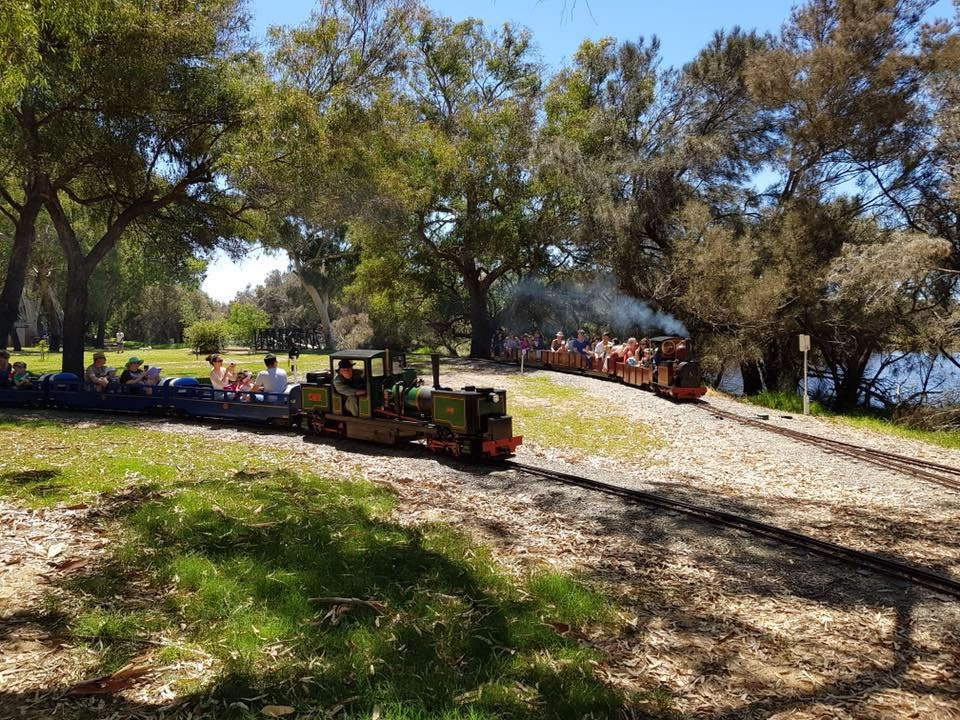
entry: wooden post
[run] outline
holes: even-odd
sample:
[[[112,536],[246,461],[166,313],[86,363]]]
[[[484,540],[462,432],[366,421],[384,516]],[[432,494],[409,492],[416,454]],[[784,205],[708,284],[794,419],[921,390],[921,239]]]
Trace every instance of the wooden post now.
[[[810,336],[802,333],[799,337],[799,348],[803,354],[803,413],[805,416],[809,415],[808,373],[808,352],[810,348]]]

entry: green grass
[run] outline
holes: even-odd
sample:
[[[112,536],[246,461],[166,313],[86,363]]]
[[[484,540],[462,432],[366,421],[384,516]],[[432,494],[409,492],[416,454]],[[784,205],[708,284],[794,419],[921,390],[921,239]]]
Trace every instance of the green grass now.
[[[836,413],[815,401],[810,401],[810,414],[821,417],[840,424],[924,442],[951,449],[960,449],[960,431],[936,431],[913,428],[898,424],[894,420],[878,411],[859,410],[847,413]],[[744,402],[763,407],[799,415],[803,412],[802,397],[786,392],[765,391],[755,395],[739,398]]]
[[[59,502],[101,502],[110,524],[111,553],[104,564],[72,576],[65,588],[74,602],[52,603],[59,610],[78,607],[64,621],[74,637],[97,657],[89,675],[113,671],[144,651],[143,638],[164,638],[154,660],[158,665],[196,656],[213,657],[210,677],[182,679],[174,689],[217,703],[217,717],[259,717],[262,704],[294,705],[300,716],[318,717],[349,698],[338,718],[369,718],[375,706],[383,718],[461,719],[613,717],[635,701],[602,682],[594,672],[599,656],[576,640],[582,631],[617,632],[617,613],[608,600],[582,579],[551,571],[533,570],[522,578],[500,572],[487,549],[445,525],[401,526],[388,518],[394,496],[368,481],[331,480],[274,452],[190,436],[168,435],[108,425],[0,420],[9,448],[0,461],[0,494],[34,508]],[[316,598],[354,597],[377,602],[383,614],[366,606],[342,607]],[[28,431],[31,443],[13,442]]]
[[[211,367],[204,359],[204,354],[197,358],[188,348],[157,348],[142,350],[127,347],[123,352],[107,351],[107,365],[116,368],[119,374],[128,358],[135,355],[144,360],[147,365],[162,367],[163,376],[191,376],[208,379]],[[62,366],[62,355],[47,352],[45,359],[40,359],[39,351],[34,348],[28,348],[21,352],[11,352],[11,362],[22,360],[27,363],[28,369],[35,375],[59,371]],[[246,369],[258,372],[264,368],[262,358],[265,353],[259,352],[254,353],[232,352],[223,355],[226,363],[236,362],[238,369]],[[298,371],[301,376],[308,371],[329,369],[329,357],[326,353],[304,350],[298,362]],[[84,367],[92,365],[94,349],[87,349],[84,358]],[[280,368],[289,369],[285,352],[278,355]]]
[[[600,407],[596,416],[585,416],[583,412],[583,394],[576,389],[554,381],[542,374],[516,377],[519,388],[509,399],[509,411],[515,421],[514,431],[538,445],[562,449],[573,456],[600,455],[623,459],[641,458],[651,449],[658,447],[658,441],[649,434],[649,427],[645,424],[629,420],[618,411],[605,415]]]
[[[745,396],[741,398],[744,402],[788,413],[803,414],[803,399],[798,395],[780,391],[772,391],[766,390],[754,395]],[[810,414],[820,416],[830,414],[828,410],[818,402],[811,400],[809,404]]]

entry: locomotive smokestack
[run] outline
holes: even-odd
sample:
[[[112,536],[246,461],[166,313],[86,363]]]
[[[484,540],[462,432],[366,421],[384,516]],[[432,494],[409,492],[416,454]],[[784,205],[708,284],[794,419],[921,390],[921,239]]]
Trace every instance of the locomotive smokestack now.
[[[440,388],[440,354],[431,354],[432,371],[433,381],[433,388],[438,389]]]

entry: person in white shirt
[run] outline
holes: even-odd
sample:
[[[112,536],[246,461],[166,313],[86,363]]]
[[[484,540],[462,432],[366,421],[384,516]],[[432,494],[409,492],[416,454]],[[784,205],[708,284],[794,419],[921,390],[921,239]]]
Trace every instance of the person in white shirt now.
[[[258,374],[254,382],[254,386],[259,390],[269,393],[284,393],[287,386],[287,376],[284,370],[276,366],[277,360],[275,355],[268,353],[264,358],[264,362],[266,369]]]
[[[595,345],[594,352],[595,359],[592,367],[607,369],[607,359],[612,349],[612,345],[609,334],[604,333],[601,340]]]

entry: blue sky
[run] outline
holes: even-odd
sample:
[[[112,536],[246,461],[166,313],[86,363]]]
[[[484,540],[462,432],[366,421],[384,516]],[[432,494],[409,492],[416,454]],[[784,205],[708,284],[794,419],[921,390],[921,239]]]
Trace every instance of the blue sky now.
[[[763,32],[777,32],[795,3],[783,0],[645,0],[590,0],[588,8],[587,0],[503,0],[426,0],[431,9],[459,20],[473,15],[494,26],[511,21],[530,27],[543,61],[550,70],[556,70],[568,62],[583,39],[610,36],[623,40],[655,35],[660,38],[664,65],[680,66],[694,57],[717,29],[738,26]],[[209,269],[203,288],[218,300],[229,301],[249,284],[258,285],[273,269],[286,270],[288,260],[284,254],[268,255],[259,252],[250,255],[237,266],[222,254],[217,256]],[[254,33],[262,38],[268,26],[301,24],[306,20],[315,4],[313,0],[250,0]],[[950,0],[939,0],[930,16],[952,16]]]

